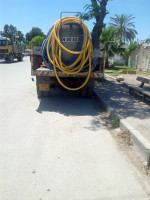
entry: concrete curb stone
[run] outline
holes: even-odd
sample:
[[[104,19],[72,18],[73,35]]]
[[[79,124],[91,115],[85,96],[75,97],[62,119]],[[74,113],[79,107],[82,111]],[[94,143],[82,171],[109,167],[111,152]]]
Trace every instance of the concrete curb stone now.
[[[129,132],[131,135],[131,139],[134,145],[138,147],[144,156],[144,157],[148,159],[148,156],[150,156],[150,143],[144,138],[140,132],[136,130],[128,123],[126,119],[120,119],[120,129],[123,131],[127,131],[125,130],[129,131]]]
[[[100,102],[110,115],[111,116],[118,116],[120,119],[120,128],[123,132],[124,131],[128,130],[131,135],[131,139],[133,143],[140,151],[147,160],[147,165],[150,166],[150,143],[144,138],[140,132],[136,130],[128,123],[126,119],[121,119],[121,116],[114,111],[108,103],[107,105],[107,103],[95,90],[95,95],[99,102]]]

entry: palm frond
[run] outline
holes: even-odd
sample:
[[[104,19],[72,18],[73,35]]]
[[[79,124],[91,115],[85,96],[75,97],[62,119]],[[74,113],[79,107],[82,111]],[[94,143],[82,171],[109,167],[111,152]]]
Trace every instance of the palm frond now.
[[[131,14],[122,14],[120,15],[116,14],[115,17],[111,17],[110,19],[110,23],[109,23],[111,27],[113,27],[117,28],[117,32],[116,34],[121,37],[121,40],[125,42],[126,40],[127,42],[132,40],[136,37],[137,31],[135,29],[135,25],[133,21],[132,20],[136,18]]]

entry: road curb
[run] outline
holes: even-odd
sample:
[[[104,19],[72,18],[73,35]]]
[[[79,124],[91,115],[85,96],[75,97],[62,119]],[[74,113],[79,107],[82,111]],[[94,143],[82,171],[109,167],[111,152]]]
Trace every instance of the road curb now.
[[[108,77],[112,79],[116,80],[116,77],[111,76],[107,74],[104,74],[105,77]]]
[[[104,109],[106,109],[108,113],[109,113],[111,117],[114,116],[118,116],[120,119],[120,129],[123,131],[129,131],[129,132],[131,135],[131,139],[133,143],[140,151],[147,160],[147,165],[150,166],[150,143],[143,137],[141,133],[133,128],[130,123],[128,123],[126,119],[122,119],[120,115],[115,112],[107,102],[103,99],[102,98],[96,91],[94,91],[95,95],[99,102],[103,105]]]
[[[123,131],[127,131],[125,130],[129,131],[129,132],[131,135],[131,139],[134,145],[138,147],[144,156],[148,161],[150,158],[150,143],[144,138],[140,132],[135,129],[128,123],[126,119],[120,119],[120,129]]]

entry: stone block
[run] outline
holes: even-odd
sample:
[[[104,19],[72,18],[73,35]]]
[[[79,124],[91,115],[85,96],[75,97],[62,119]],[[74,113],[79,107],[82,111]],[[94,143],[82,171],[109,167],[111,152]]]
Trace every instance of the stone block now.
[[[128,74],[136,74],[136,71],[135,70],[132,70],[128,71]]]
[[[116,79],[118,82],[124,81],[124,77],[122,76],[117,76]]]
[[[127,74],[128,73],[127,70],[122,70],[118,72],[121,74]]]

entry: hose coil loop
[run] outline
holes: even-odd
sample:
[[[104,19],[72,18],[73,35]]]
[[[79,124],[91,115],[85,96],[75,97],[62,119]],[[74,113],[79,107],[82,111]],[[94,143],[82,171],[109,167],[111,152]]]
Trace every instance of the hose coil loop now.
[[[77,17],[65,17],[60,20],[57,21],[54,25],[49,31],[47,37],[44,41],[42,45],[42,54],[43,60],[46,66],[52,70],[53,68],[56,77],[59,83],[65,88],[69,90],[78,90],[85,86],[87,83],[90,77],[92,69],[94,65],[93,56],[93,49],[90,37],[90,34],[88,29],[84,22],[81,23],[81,19]],[[83,33],[83,37],[78,49],[75,51],[70,50],[63,45],[61,41],[60,34],[61,27],[65,25],[73,25],[80,26]],[[76,88],[71,88],[65,85],[60,79],[59,74],[58,76],[58,71],[61,71],[69,75],[86,74],[86,78],[83,84]],[[73,55],[74,58],[72,62],[66,64],[62,58],[62,51],[64,51],[68,53]],[[48,66],[46,60],[47,60],[49,64]]]

